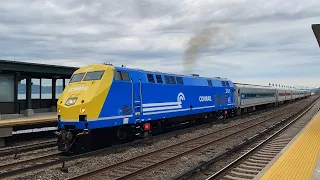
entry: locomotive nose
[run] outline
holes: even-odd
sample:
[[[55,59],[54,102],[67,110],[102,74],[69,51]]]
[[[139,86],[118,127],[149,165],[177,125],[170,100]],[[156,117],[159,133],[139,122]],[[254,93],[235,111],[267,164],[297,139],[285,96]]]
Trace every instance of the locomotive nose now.
[[[80,69],[74,73],[69,83],[64,90],[59,99],[58,106],[58,112],[61,118],[61,122],[71,123],[72,122],[74,123],[84,121],[93,120],[98,118],[100,114],[101,109],[106,98],[114,76],[114,69],[113,67],[97,65],[92,65],[87,67]]]

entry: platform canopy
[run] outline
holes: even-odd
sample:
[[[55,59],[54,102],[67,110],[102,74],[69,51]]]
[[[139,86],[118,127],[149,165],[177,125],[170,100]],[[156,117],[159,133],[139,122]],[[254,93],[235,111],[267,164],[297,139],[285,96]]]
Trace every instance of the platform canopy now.
[[[61,66],[45,64],[40,64],[24,62],[15,61],[1,60],[0,58],[0,75],[1,73],[10,72],[17,72],[22,75],[21,76],[25,75],[34,78],[54,78],[52,77],[59,78],[70,78],[74,71],[78,69],[80,67],[73,67]]]
[[[320,24],[312,24],[312,29],[314,33],[318,43],[318,44],[320,48]]]

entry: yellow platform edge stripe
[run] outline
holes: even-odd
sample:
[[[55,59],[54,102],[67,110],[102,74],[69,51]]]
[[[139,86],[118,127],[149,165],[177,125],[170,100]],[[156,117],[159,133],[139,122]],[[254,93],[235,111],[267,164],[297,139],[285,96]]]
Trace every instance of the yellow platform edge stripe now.
[[[265,172],[263,175],[259,173],[256,179],[260,178],[260,180],[284,180],[288,179],[293,180],[311,179],[315,168],[318,157],[320,153],[320,113],[318,113],[315,116],[293,140],[290,146],[285,148],[286,150]]]

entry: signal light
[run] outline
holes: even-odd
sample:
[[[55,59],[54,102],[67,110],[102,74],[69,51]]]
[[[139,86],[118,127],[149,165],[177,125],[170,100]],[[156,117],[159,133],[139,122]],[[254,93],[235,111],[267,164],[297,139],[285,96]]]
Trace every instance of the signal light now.
[[[144,126],[143,127],[145,131],[147,131],[151,129],[150,123],[146,123],[142,125]]]

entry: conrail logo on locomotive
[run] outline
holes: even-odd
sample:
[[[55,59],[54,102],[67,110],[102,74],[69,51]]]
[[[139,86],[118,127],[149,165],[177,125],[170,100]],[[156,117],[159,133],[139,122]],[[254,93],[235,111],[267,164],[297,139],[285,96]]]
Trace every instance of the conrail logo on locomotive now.
[[[78,87],[73,87],[68,90],[68,92],[78,91],[85,90],[85,91],[88,90],[88,86],[80,86]]]
[[[181,92],[180,92],[177,97],[177,103],[178,101],[181,105],[183,99],[184,101],[185,99],[185,97],[183,93]]]
[[[212,101],[212,100],[211,96],[199,96],[199,101],[202,102]]]

